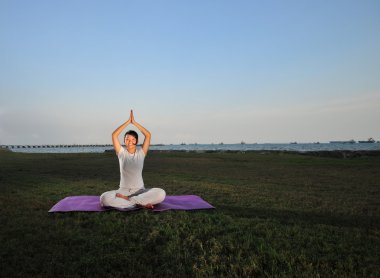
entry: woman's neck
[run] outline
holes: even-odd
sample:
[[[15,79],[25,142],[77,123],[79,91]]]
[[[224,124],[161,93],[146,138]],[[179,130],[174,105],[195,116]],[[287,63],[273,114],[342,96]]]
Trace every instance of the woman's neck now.
[[[127,149],[128,152],[132,154],[135,153],[136,149],[136,146],[128,146]]]

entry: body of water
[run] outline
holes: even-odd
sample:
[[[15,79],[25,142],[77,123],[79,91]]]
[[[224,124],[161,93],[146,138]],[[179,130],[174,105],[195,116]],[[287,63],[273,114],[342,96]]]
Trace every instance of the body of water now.
[[[152,145],[149,150],[176,151],[251,151],[295,151],[299,152],[316,151],[334,151],[338,150],[345,151],[380,151],[380,142],[375,143],[329,143],[281,144],[201,144],[173,145]],[[9,149],[14,152],[33,153],[102,153],[108,150],[113,150],[113,146],[82,146],[78,147],[74,146],[70,147],[29,147],[24,148],[15,146],[15,147]]]

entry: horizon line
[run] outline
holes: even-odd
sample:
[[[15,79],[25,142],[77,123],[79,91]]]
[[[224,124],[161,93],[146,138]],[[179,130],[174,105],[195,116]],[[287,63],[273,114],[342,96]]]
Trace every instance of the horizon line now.
[[[352,144],[364,142],[367,143],[371,142],[372,143],[380,143],[380,141],[371,141],[369,139],[365,140],[333,140],[329,141],[299,142],[295,141],[289,142],[259,142],[249,143],[245,142],[235,143],[226,143],[222,142],[216,143],[196,143],[198,142],[191,143],[184,143],[186,142],[178,143],[154,143],[149,146],[157,146],[180,145],[245,145],[268,144],[328,144],[335,143]],[[1,144],[0,146],[3,147],[21,146],[28,147],[87,147],[100,147],[105,146],[103,147],[113,146],[113,144],[105,143],[100,143],[92,144],[94,143],[83,144],[79,144],[73,143],[75,144]],[[137,146],[142,146],[142,144],[137,144]],[[120,144],[123,146],[125,144]]]

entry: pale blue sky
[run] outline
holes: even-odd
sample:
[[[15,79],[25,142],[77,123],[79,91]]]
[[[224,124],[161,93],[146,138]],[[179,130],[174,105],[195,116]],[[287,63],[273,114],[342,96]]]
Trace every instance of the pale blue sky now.
[[[127,119],[130,108],[134,109],[136,119],[153,133],[153,143],[237,143],[243,140],[247,142],[308,142],[351,139],[362,140],[371,137],[380,140],[378,121],[380,114],[380,1],[210,1],[52,1],[0,1],[0,144],[70,144],[111,143],[110,133]]]

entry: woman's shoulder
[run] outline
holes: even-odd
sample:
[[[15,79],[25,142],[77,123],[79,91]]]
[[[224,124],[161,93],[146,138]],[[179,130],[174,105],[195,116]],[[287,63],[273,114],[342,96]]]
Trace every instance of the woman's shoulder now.
[[[143,150],[142,146],[138,146],[140,147],[137,147],[137,152],[142,155],[145,156],[145,154]]]
[[[123,155],[125,152],[125,148],[122,146],[121,146],[118,153],[117,152],[117,156],[119,156],[119,157]]]

